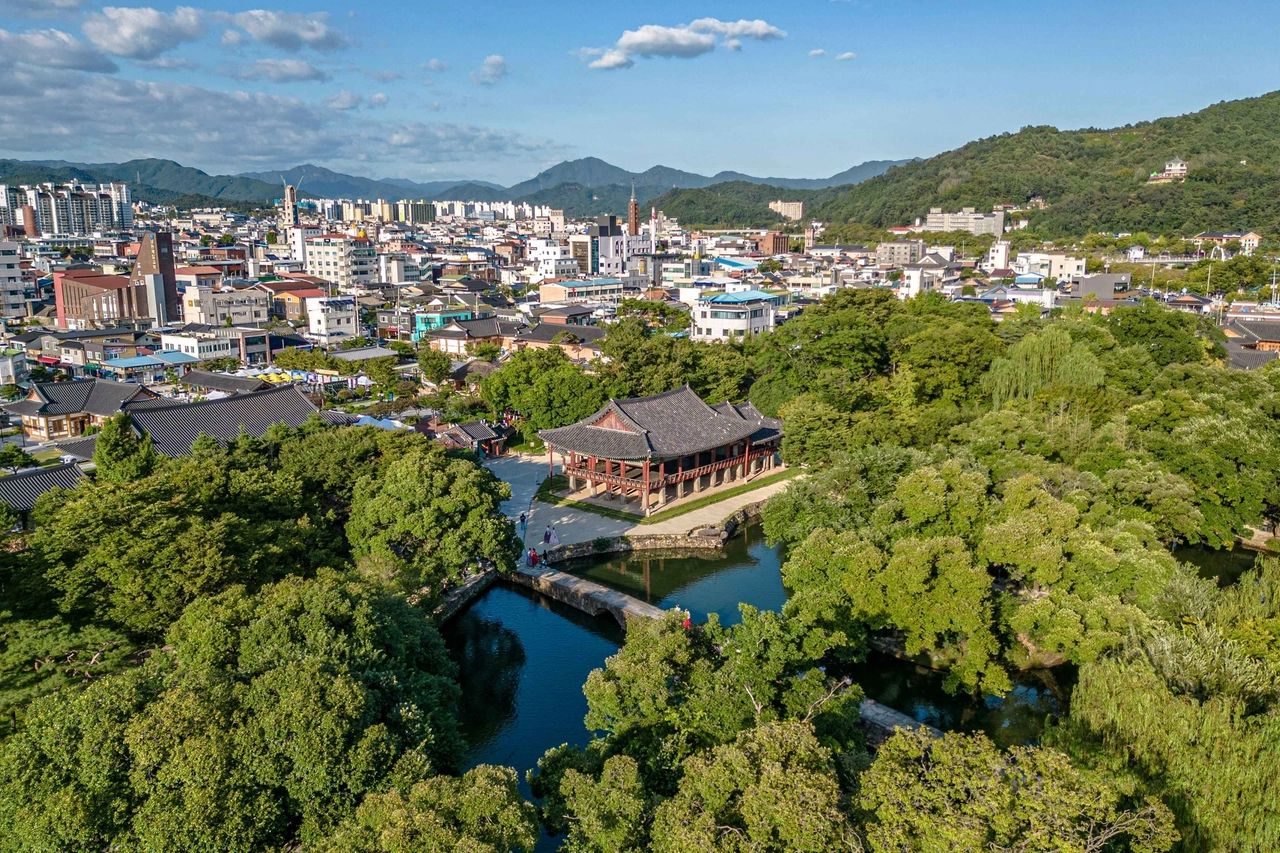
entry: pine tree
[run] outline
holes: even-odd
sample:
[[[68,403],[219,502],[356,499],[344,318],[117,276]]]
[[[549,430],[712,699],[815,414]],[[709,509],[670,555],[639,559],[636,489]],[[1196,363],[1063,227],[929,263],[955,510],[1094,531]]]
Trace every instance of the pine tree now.
[[[149,435],[145,430],[135,432],[131,418],[127,412],[121,412],[106,421],[96,443],[94,458],[98,479],[106,481],[120,483],[137,481],[149,475],[155,468],[158,458]]]

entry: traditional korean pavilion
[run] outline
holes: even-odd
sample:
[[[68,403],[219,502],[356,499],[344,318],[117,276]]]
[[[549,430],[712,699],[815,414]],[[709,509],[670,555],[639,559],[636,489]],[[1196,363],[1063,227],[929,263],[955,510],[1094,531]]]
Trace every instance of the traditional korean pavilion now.
[[[742,480],[774,466],[782,435],[781,421],[763,416],[751,403],[708,405],[687,386],[648,397],[610,401],[594,414],[576,424],[538,432],[551,454],[560,453],[563,473],[568,479],[571,493],[585,487],[590,497],[596,497],[602,487],[606,498],[637,498],[645,516],[673,501],[727,482]]]

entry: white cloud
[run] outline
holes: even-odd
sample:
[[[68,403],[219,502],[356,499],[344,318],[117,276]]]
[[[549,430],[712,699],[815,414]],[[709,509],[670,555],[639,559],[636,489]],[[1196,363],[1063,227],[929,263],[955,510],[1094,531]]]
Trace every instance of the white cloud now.
[[[58,16],[77,11],[84,5],[84,0],[0,0],[0,13],[16,17],[29,18]]]
[[[427,62],[419,64],[421,68],[435,72],[441,72],[448,69],[448,64],[438,59],[433,58]]]
[[[355,109],[361,104],[363,100],[362,96],[345,89],[342,89],[337,93],[325,99],[324,104],[333,110],[344,111]]]
[[[200,67],[197,63],[189,59],[172,57],[162,57],[151,60],[135,60],[136,64],[143,67],[162,70],[191,70]]]
[[[714,50],[716,42],[715,35],[707,32],[699,32],[686,27],[669,27],[657,25],[645,25],[636,30],[625,31],[616,44],[617,50],[629,55],[690,58],[704,54]]]
[[[726,22],[711,18],[702,18],[694,21],[687,27],[696,32],[706,32],[715,33],[730,39],[748,38],[763,41],[786,38],[786,32],[759,19],[749,21],[744,19],[734,22]]]
[[[223,70],[229,76],[244,80],[266,79],[273,82],[326,81],[332,78],[328,72],[300,59],[260,59],[246,66],[238,67],[229,67]]]
[[[471,74],[472,84],[490,86],[495,85],[503,79],[510,71],[509,65],[501,55],[490,55],[482,62],[479,70]]]
[[[626,30],[612,48],[583,48],[577,53],[592,69],[603,70],[629,68],[635,66],[635,57],[694,58],[714,51],[719,42],[727,51],[741,51],[744,39],[766,41],[786,38],[786,32],[762,20],[721,21],[715,18],[701,18],[690,23],[674,26],[647,24],[635,30]]]
[[[856,59],[856,54],[853,52],[846,52],[839,54],[836,58],[837,61],[850,61]]]
[[[143,157],[166,157],[216,173],[285,168],[304,162],[330,163],[339,168],[361,157],[399,171],[411,164],[418,168],[446,162],[475,164],[475,168],[492,167],[495,162],[555,161],[570,153],[561,146],[502,130],[445,123],[394,123],[371,119],[368,114],[337,111],[291,97],[241,91],[229,92],[173,82],[148,82],[78,72],[19,65],[7,72],[0,90],[0,149],[14,156],[94,161],[121,161]],[[10,54],[0,46],[0,58]]]
[[[59,30],[50,29],[46,30],[33,30],[17,34],[0,29],[0,68],[18,63],[40,68],[109,73],[119,71],[118,66],[110,59],[73,36]],[[12,83],[7,79],[4,86],[0,86],[0,93]]]
[[[812,58],[820,58],[826,56],[826,51],[820,48],[809,51],[808,55]]]
[[[385,93],[379,92],[369,98],[368,102],[369,108],[377,108],[386,106],[389,99]]]
[[[108,6],[86,20],[82,28],[89,40],[104,51],[119,56],[141,60],[151,60],[184,42],[197,40],[205,35],[204,13],[196,8],[179,6],[170,15],[149,7],[129,8]]]
[[[218,20],[228,22],[245,31],[256,41],[268,44],[285,51],[296,52],[305,47],[324,52],[342,50],[350,45],[350,40],[339,31],[328,25],[328,14],[324,12],[302,14],[264,10],[252,10],[233,14],[217,13]]]

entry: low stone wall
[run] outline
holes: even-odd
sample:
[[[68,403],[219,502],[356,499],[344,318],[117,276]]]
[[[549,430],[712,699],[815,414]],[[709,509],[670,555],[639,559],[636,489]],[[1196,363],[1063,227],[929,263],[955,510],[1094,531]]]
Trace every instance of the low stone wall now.
[[[521,567],[507,579],[588,614],[598,616],[607,613],[613,616],[625,631],[629,620],[639,618],[662,618],[663,610],[619,591],[592,581],[540,566],[535,568]]]
[[[442,625],[456,615],[489,588],[497,577],[497,570],[490,569],[479,574],[471,576],[461,585],[450,591],[445,598],[432,612],[432,617],[438,625]]]
[[[894,734],[898,728],[913,730],[923,730],[935,737],[941,737],[942,733],[937,729],[922,723],[897,710],[870,699],[864,699],[860,705],[860,723],[868,748],[873,750]]]
[[[632,532],[621,536],[605,537],[586,542],[558,546],[545,552],[545,563],[552,564],[610,554],[628,553],[634,551],[670,551],[674,557],[681,551],[698,550],[718,550],[742,525],[759,516],[763,501],[738,509],[719,525],[699,528],[680,534],[648,534],[641,532]]]

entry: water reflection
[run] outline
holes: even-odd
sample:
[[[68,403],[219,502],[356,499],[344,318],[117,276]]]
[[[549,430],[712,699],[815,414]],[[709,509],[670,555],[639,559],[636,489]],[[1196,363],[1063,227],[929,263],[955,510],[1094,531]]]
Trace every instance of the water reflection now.
[[[612,618],[593,618],[524,589],[495,586],[447,625],[442,632],[451,657],[459,664],[459,679],[463,690],[462,729],[471,747],[467,757],[467,765],[494,764],[513,766],[521,776],[522,793],[530,794],[522,776],[547,749],[563,743],[586,744],[591,738],[583,723],[587,709],[582,687],[590,671],[603,665],[604,659],[618,650],[623,634]]]
[[[677,606],[692,612],[695,621],[705,621],[709,613],[716,613],[724,624],[735,624],[740,621],[738,602],[748,603],[760,609],[780,610],[787,598],[781,579],[781,564],[785,558],[782,548],[766,545],[759,527],[752,525],[741,528],[719,551],[638,552],[570,562],[556,567],[564,571],[593,580],[665,609]]]
[[[1215,549],[1201,545],[1175,547],[1173,553],[1176,559],[1183,562],[1189,563],[1197,568],[1200,577],[1217,580],[1219,587],[1231,586],[1237,582],[1243,573],[1254,568],[1259,552],[1241,547],[1230,549]]]
[[[867,696],[944,731],[984,732],[1000,747],[1035,743],[1042,736],[1046,716],[1063,714],[1067,708],[1076,673],[1070,666],[1013,673],[1014,689],[1004,697],[947,693],[943,688],[944,674],[877,652],[872,651],[865,663],[844,668]]]

